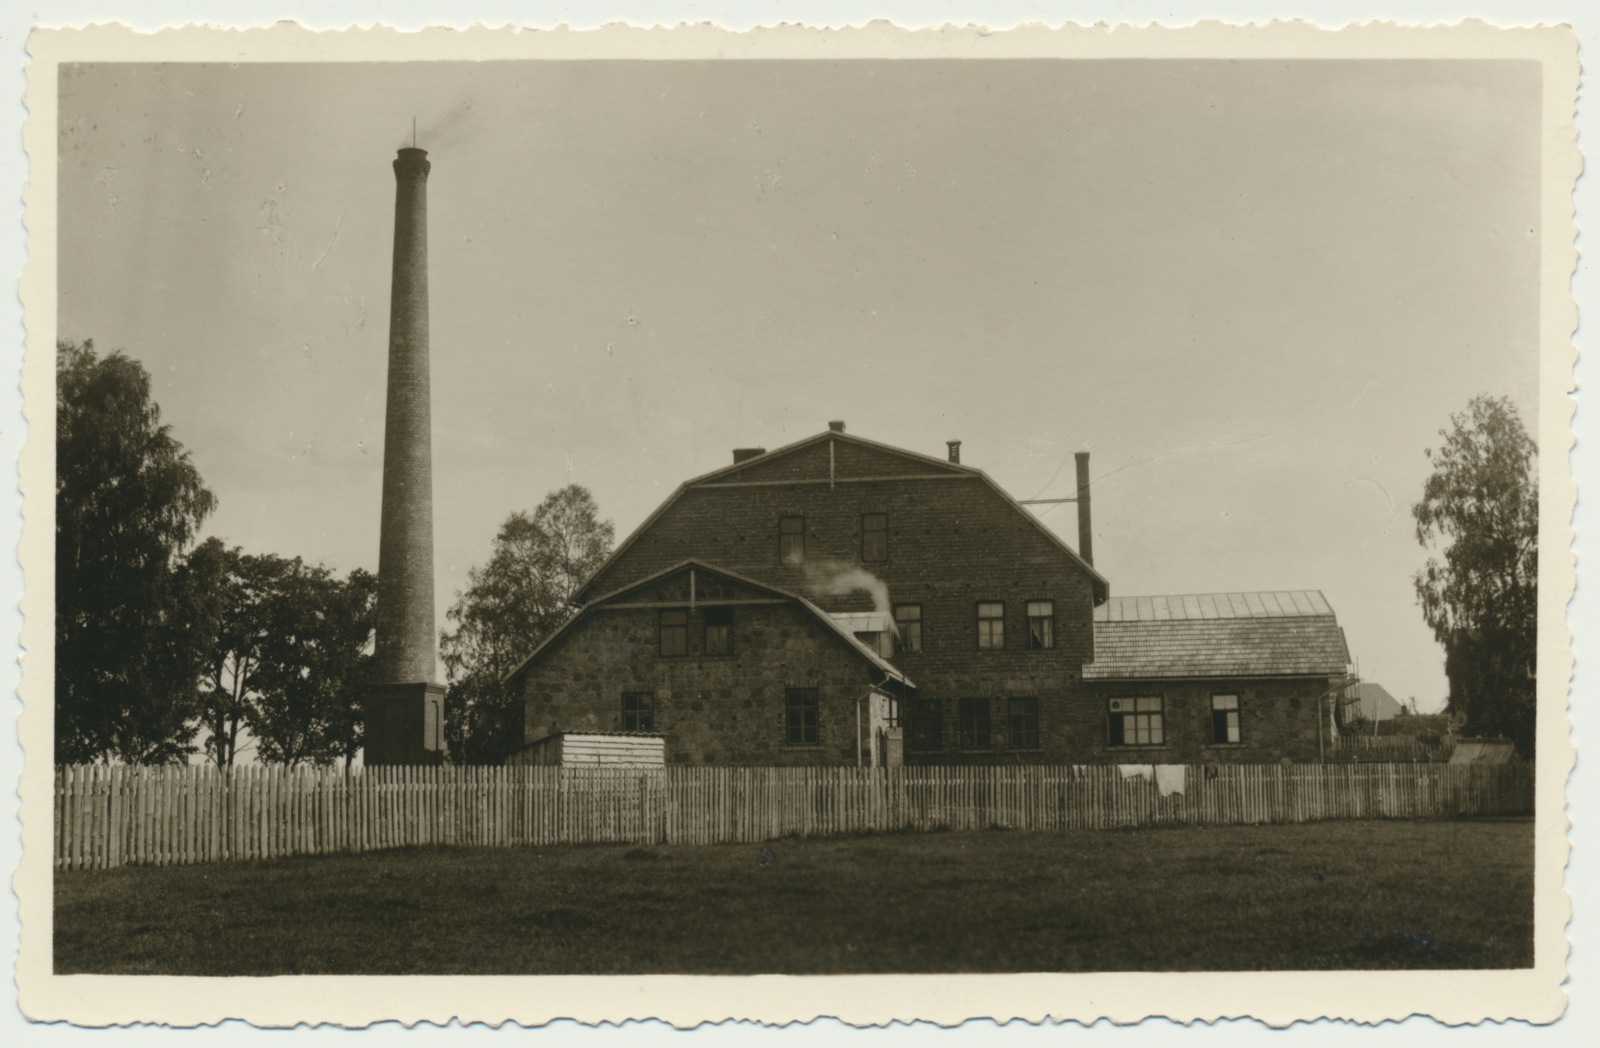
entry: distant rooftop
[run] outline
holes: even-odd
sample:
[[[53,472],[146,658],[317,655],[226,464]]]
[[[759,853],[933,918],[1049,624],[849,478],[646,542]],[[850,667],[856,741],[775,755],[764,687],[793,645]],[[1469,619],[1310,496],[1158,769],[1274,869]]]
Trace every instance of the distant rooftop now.
[[[1113,597],[1094,611],[1095,622],[1116,622],[1332,616],[1334,611],[1319,591],[1297,590],[1174,595]]]

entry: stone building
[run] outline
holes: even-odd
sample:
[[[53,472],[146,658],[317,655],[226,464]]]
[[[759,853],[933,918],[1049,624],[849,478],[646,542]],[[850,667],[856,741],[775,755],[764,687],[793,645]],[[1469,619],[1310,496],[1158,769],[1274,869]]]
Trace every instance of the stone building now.
[[[559,734],[578,732],[640,732],[666,735],[669,762],[786,765],[898,763],[897,707],[913,690],[905,674],[806,598],[691,559],[590,602],[509,675],[525,697],[527,744]]]
[[[668,759],[742,763],[855,763],[858,739],[879,743],[878,758],[914,764],[1307,759],[1317,751],[1316,689],[1348,661],[1331,614],[1303,617],[1321,645],[1310,662],[1268,636],[1283,623],[1263,621],[1229,635],[1241,656],[1216,676],[1202,660],[1150,662],[1180,630],[1138,627],[1139,603],[1111,602],[1109,583],[1093,566],[980,470],[961,464],[956,441],[942,459],[865,440],[832,423],[829,430],[774,451],[737,449],[730,465],[685,482],[629,536],[573,598],[584,611],[507,678],[526,700],[528,742],[557,731],[637,730],[640,696],[651,694],[651,728],[666,734]],[[794,688],[817,687],[818,738],[813,748],[795,747],[784,709]],[[1239,741],[1203,742],[1213,696],[1235,695]],[[857,698],[875,687],[890,724],[854,730]],[[1195,617],[1197,643],[1215,645],[1240,620]],[[1080,456],[1080,547],[1088,548],[1087,456]],[[704,645],[723,643],[719,616],[726,616],[733,650],[708,652]],[[1162,725],[1160,742],[1151,742],[1152,714]],[[1112,701],[1134,699],[1129,716]]]
[[[1095,702],[1095,716],[1104,716],[1105,731],[1085,733],[1089,759],[1173,763],[1316,761],[1332,738],[1333,712],[1345,689],[1349,656],[1344,635],[1323,595],[1315,590],[1114,598],[1095,610],[1095,659],[1083,669]]]

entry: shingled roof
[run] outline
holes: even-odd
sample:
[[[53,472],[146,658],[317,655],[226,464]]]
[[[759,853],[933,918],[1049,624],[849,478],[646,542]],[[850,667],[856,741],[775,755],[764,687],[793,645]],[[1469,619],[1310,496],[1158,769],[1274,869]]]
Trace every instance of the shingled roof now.
[[[1084,666],[1084,680],[1286,676],[1333,676],[1345,674],[1349,658],[1344,636],[1327,601],[1318,591],[1274,591],[1114,598],[1094,610],[1095,661]]]

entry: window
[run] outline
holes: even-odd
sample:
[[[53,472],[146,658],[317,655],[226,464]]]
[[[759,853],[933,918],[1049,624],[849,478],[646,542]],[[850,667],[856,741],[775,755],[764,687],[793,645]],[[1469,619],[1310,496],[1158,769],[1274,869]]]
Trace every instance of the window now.
[[[733,609],[725,607],[707,607],[704,613],[704,654],[709,655],[728,655],[732,653],[732,629]]]
[[[910,736],[909,744],[912,751],[925,752],[934,752],[942,749],[942,702],[938,699],[915,699],[911,701]]]
[[[1053,601],[1035,601],[1027,603],[1027,611],[1029,626],[1028,648],[1033,649],[1049,649],[1054,647],[1053,626]]]
[[[1115,746],[1147,746],[1164,745],[1163,700],[1159,697],[1140,697],[1136,698],[1119,698],[1109,700],[1110,724],[1110,745]]]
[[[804,517],[784,517],[780,519],[780,562],[785,565],[796,565],[804,563]]]
[[[959,709],[959,735],[961,749],[989,749],[991,738],[989,699],[961,699]]]
[[[879,513],[862,514],[861,520],[862,536],[862,561],[883,561],[888,559],[887,515]]]
[[[1034,698],[1010,698],[1008,702],[1008,732],[1009,746],[1014,749],[1035,749],[1039,747],[1039,729],[1038,700]]]
[[[819,722],[818,691],[814,688],[789,688],[786,692],[786,744],[792,746],[809,746],[819,744]]]
[[[899,633],[901,650],[908,652],[922,652],[922,607],[918,604],[895,605],[894,612],[895,622]]]
[[[1237,743],[1241,742],[1239,699],[1237,695],[1214,695],[1211,697],[1213,742],[1217,744]]]
[[[650,732],[654,730],[653,707],[653,694],[649,692],[624,692],[622,696],[622,727],[624,731]]]
[[[1004,603],[979,603],[978,608],[978,646],[979,650],[1004,649]]]
[[[688,614],[686,610],[674,609],[660,611],[659,640],[661,656],[682,656],[687,654],[687,624]]]

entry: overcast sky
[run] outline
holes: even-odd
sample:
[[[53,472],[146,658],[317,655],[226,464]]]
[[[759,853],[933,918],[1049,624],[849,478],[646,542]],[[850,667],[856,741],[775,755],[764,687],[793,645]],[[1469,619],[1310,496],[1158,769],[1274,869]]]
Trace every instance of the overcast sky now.
[[[733,446],[781,446],[844,418],[853,434],[938,455],[947,438],[1018,498],[1070,496],[1073,450],[1091,450],[1097,564],[1117,595],[1318,588],[1334,606],[1365,676],[1430,709],[1444,702],[1443,657],[1417,611],[1409,578],[1425,558],[1409,518],[1440,428],[1478,392],[1510,396],[1534,429],[1538,354],[1538,66],[1511,62],[860,61],[839,62],[79,66],[62,74],[59,337],[125,350],[150,368],[163,413],[221,502],[207,530],[249,550],[302,556],[340,569],[376,568],[395,148],[410,143],[412,115],[434,167],[429,181],[438,623],[505,517],[571,480],[589,486],[622,538],[685,478],[728,463]],[[1044,520],[1075,545],[1074,507],[1039,507]]]

